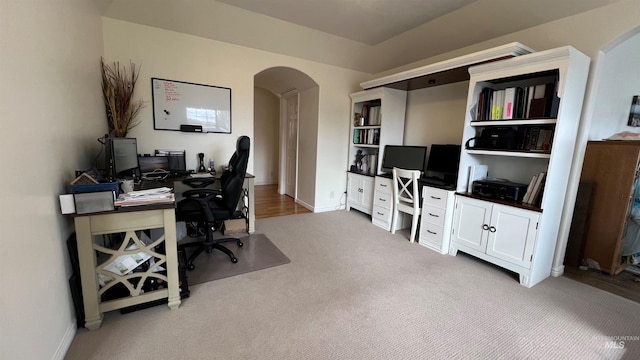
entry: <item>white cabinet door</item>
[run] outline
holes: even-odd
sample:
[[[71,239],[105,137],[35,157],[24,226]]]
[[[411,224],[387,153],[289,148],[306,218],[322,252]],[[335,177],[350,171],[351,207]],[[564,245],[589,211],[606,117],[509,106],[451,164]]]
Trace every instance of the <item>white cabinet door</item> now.
[[[347,202],[346,209],[349,211],[351,207],[371,215],[373,204],[373,177],[350,173],[348,173]]]
[[[454,213],[453,232],[452,240],[460,244],[479,251],[485,252],[487,241],[489,221],[491,215],[492,203],[464,197],[458,196],[456,206]]]
[[[536,239],[539,214],[535,212],[509,206],[494,204],[491,213],[491,221],[490,225],[486,251],[487,254],[515,264],[526,268],[530,268],[534,245]]]
[[[359,178],[348,173],[348,191],[347,198],[350,206],[354,204],[357,204],[361,202],[361,182]]]
[[[361,186],[363,190],[362,192],[361,203],[364,207],[368,209],[372,209],[373,205],[374,184],[373,177],[363,176],[361,180]]]

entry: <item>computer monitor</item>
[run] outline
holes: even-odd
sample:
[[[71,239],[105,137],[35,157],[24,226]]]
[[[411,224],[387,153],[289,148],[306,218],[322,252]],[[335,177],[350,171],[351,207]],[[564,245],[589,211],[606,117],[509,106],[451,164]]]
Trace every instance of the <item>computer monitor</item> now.
[[[149,173],[160,171],[170,171],[169,156],[140,156],[138,157],[140,171],[142,175]]]
[[[137,148],[137,142],[135,138],[106,138],[105,145],[106,175],[111,182],[118,178],[136,178],[140,176]]]
[[[384,149],[382,164],[382,171],[388,173],[392,172],[393,167],[411,170],[417,170],[424,172],[427,150],[427,146],[414,146],[392,145],[386,145]]]
[[[445,177],[457,176],[461,149],[461,145],[451,144],[432,144],[426,168],[427,172],[438,173],[435,175],[441,175]]]

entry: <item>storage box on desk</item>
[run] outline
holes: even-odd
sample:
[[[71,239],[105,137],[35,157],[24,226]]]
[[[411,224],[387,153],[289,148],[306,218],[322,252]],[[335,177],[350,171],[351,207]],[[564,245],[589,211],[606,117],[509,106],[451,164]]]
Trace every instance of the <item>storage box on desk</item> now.
[[[116,198],[119,196],[119,182],[104,182],[106,183],[90,184],[76,184],[70,185],[70,190],[73,194],[82,193],[93,192],[110,191],[114,191]]]

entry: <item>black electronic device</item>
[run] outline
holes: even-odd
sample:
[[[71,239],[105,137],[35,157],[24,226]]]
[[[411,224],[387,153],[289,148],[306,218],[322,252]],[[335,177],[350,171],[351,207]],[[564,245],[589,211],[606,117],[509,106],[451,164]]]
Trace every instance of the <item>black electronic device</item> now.
[[[426,168],[426,171],[430,177],[436,177],[448,184],[454,184],[457,180],[458,169],[461,150],[461,145],[453,144],[432,144],[430,150]]]
[[[505,180],[495,179],[496,180],[484,179],[482,180],[475,180],[472,184],[472,194],[490,198],[512,201],[517,202],[521,202],[526,192],[528,185],[526,184],[516,183]]]
[[[138,160],[139,162],[140,171],[143,175],[147,173],[151,173],[152,172],[161,170],[168,171],[170,170],[169,163],[169,158],[166,156],[139,156]]]
[[[202,133],[203,131],[203,127],[200,125],[180,125],[180,131],[185,132],[197,132]]]
[[[198,171],[199,173],[206,172],[208,172],[207,171],[204,165],[204,153],[198,153],[199,163]]]
[[[173,176],[179,176],[186,175],[190,173],[186,168],[186,159],[184,150],[161,150],[155,149],[155,156],[163,156],[167,157],[168,161],[168,169]]]
[[[137,147],[137,142],[136,138],[104,137],[105,153],[105,176],[111,181],[120,178],[139,178],[140,174]]]
[[[480,136],[471,138],[466,141],[465,146],[466,149],[478,149],[501,150],[515,150],[517,147],[517,131],[511,127],[487,127],[482,130]],[[471,143],[473,140],[473,146]]]
[[[392,145],[385,145],[382,161],[382,171],[390,173],[394,167],[411,170],[418,170],[422,173],[424,172],[427,152],[427,146],[414,146]]]

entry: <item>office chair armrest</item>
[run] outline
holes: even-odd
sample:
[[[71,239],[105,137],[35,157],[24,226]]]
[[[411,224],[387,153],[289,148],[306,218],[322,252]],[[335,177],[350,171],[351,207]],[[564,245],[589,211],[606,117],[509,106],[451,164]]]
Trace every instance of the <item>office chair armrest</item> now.
[[[216,182],[215,178],[187,178],[181,181],[184,183],[184,184],[194,188],[202,188],[208,186]]]
[[[222,195],[220,190],[201,188],[198,189],[194,189],[188,190],[181,194],[186,198],[207,201],[216,196]]]

